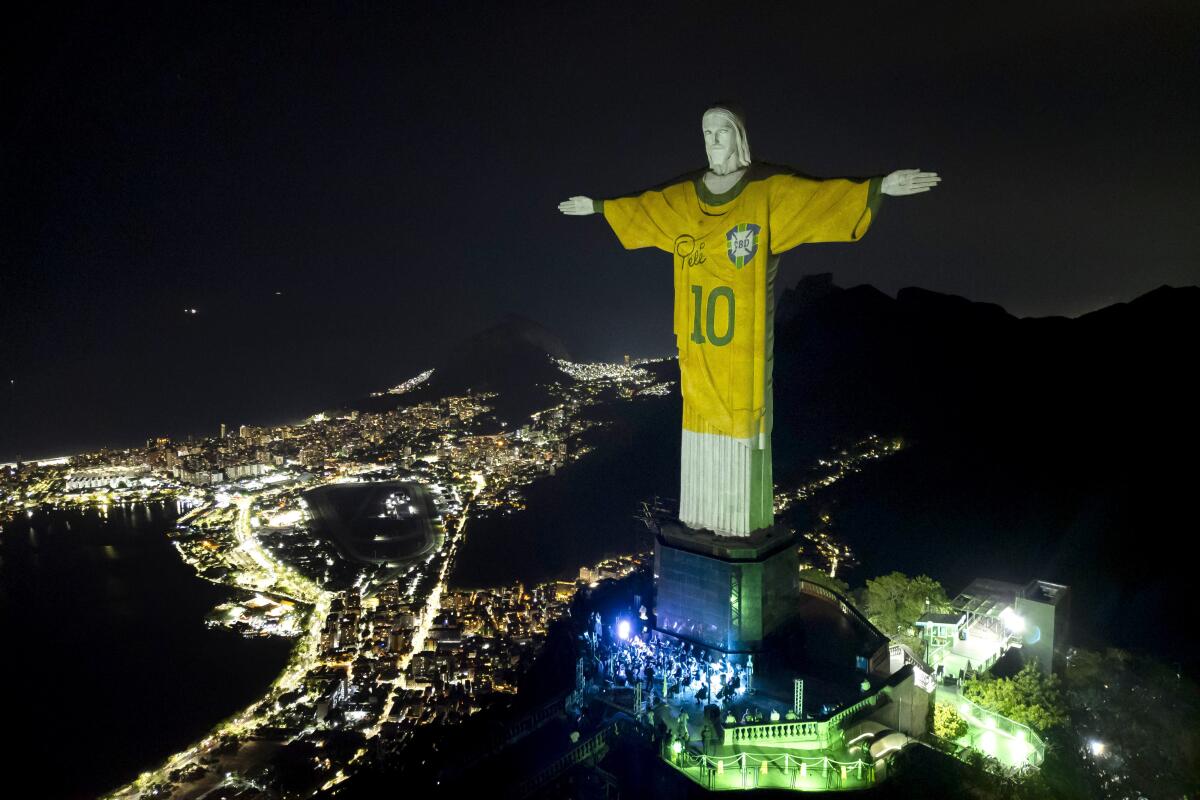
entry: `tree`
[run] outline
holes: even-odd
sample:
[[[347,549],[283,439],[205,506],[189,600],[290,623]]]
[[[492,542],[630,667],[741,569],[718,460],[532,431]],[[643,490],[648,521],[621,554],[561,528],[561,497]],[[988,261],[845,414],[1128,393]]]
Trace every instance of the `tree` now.
[[[933,731],[936,736],[947,741],[953,741],[965,735],[968,730],[968,725],[952,704],[944,703],[935,703],[934,710]]]
[[[1044,676],[1032,660],[1011,678],[996,678],[989,676],[968,679],[963,682],[962,691],[964,696],[982,706],[1014,721],[1029,726],[1041,734],[1067,722],[1066,705],[1061,691],[1059,678],[1054,675]]]
[[[942,612],[949,609],[949,601],[941,584],[925,575],[911,577],[899,572],[892,573],[867,581],[865,599],[865,613],[872,623],[889,638],[908,645],[919,652],[919,639],[915,627],[916,621],[927,612]]]
[[[1177,665],[1164,664],[1148,656],[1110,648],[1103,651],[1073,650],[1066,660],[1063,683],[1071,720],[1070,729],[1055,732],[1063,741],[1059,749],[1064,774],[1078,782],[1092,778],[1093,795],[1101,795],[1104,783],[1118,778],[1125,794],[1132,796],[1180,797],[1194,795],[1200,785],[1200,735],[1194,723],[1200,716],[1200,687]],[[1093,742],[1103,743],[1103,751],[1097,755],[1091,748]]]

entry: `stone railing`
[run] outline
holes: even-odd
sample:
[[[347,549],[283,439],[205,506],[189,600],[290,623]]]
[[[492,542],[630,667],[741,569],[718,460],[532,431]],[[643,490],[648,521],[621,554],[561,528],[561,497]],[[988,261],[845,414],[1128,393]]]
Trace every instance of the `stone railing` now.
[[[854,618],[868,630],[882,639],[887,641],[888,637],[876,628],[864,614],[844,597],[840,594],[824,586],[802,578],[799,582],[799,588],[801,592],[837,604],[842,612]]]
[[[727,756],[710,756],[686,750],[667,759],[669,764],[697,783],[712,791],[760,789],[811,791],[827,791],[864,789],[876,783],[873,764],[862,760],[841,762],[824,755],[804,756],[791,751],[772,753],[743,753]]]
[[[830,733],[838,730],[825,721],[783,721],[769,723],[742,725],[726,727],[724,731],[724,745],[757,745],[775,743],[810,743],[820,746],[828,746]]]
[[[840,726],[841,722],[862,709],[867,707],[876,705],[878,701],[880,692],[877,692],[844,709],[831,716],[828,722],[831,725]]]
[[[760,741],[773,742],[819,740],[824,734],[825,723],[809,721],[788,721],[775,723],[753,724],[726,728],[726,739],[728,744],[756,742]]]
[[[910,664],[919,668],[924,672],[928,674],[932,674],[934,670],[907,645],[902,643],[893,642],[889,644],[889,656],[893,658],[897,656],[901,657],[904,664]]]
[[[731,726],[724,728],[724,744],[802,743],[811,742],[823,747],[831,745],[834,739],[841,735],[841,722],[863,709],[878,704],[879,693],[877,692],[840,711],[823,721],[787,721]]]
[[[637,724],[626,718],[610,722],[589,738],[581,742],[571,750],[516,786],[511,795],[517,797],[527,797],[578,763],[596,756],[607,750],[610,740],[628,731],[637,729]]]

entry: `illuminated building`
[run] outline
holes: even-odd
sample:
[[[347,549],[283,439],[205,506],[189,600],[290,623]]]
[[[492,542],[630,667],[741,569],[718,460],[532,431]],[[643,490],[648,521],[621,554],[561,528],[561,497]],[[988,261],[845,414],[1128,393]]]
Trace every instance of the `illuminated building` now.
[[[965,672],[988,668],[1012,647],[1020,647],[1024,660],[1034,660],[1045,673],[1052,671],[1054,653],[1066,642],[1070,592],[1068,586],[1035,579],[1024,585],[978,577],[951,601],[952,613],[931,613],[922,616],[916,623],[925,642],[928,661],[941,676],[956,679]]]

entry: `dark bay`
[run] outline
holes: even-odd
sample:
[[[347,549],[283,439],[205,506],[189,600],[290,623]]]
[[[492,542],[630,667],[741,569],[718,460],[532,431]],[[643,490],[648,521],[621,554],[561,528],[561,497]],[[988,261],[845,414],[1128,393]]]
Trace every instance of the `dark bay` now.
[[[499,586],[521,580],[528,585],[553,578],[574,578],[581,566],[591,566],[605,557],[651,549],[653,540],[642,523],[634,518],[642,502],[656,495],[675,496],[678,492],[678,468],[679,436],[677,399],[658,396],[644,402],[596,408],[589,412],[608,424],[585,434],[584,443],[596,449],[574,462],[522,489],[528,508],[509,514],[493,512],[480,516],[472,513],[449,582],[458,587]]]
[[[167,535],[179,513],[173,504],[40,511],[4,523],[0,538],[0,628],[5,636],[3,667],[8,693],[8,763],[20,764],[40,797],[91,797],[114,788],[197,740],[215,724],[258,698],[284,666],[292,642],[277,640],[249,640],[231,632],[204,627],[205,613],[229,596],[223,589],[197,578],[179,557]]]

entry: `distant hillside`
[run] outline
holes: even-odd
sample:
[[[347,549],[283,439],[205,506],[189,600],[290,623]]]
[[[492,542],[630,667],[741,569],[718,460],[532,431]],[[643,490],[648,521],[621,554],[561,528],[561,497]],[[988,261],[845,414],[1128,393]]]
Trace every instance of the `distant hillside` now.
[[[541,387],[556,381],[564,383],[573,380],[549,361],[551,356],[569,361],[569,352],[557,336],[531,320],[510,314],[504,320],[453,345],[445,356],[432,365],[434,373],[426,383],[403,395],[374,398],[354,403],[353,407],[372,410],[433,400],[470,391],[496,392],[500,394],[493,403],[497,415],[511,423],[549,405],[549,394]]]
[[[868,285],[842,290],[822,276],[806,279],[783,295],[777,329],[777,416],[787,415],[786,429],[798,435],[827,425],[903,427],[915,434],[940,435],[978,426],[1019,437],[1066,436],[1073,447],[1096,447],[1095,433],[1103,432],[1107,444],[1114,435],[1135,445],[1151,426],[1163,435],[1174,431],[1174,423],[1186,419],[1188,365],[1194,358],[1195,321],[1200,310],[1200,288],[1160,288],[1139,298],[1072,320],[1064,318],[1017,319],[996,306],[918,289],[903,289],[894,300]]]
[[[918,289],[904,289],[893,299],[868,286],[840,289],[826,276],[814,276],[787,291],[780,302],[776,344],[776,479],[782,486],[794,483],[819,449],[866,431],[903,435],[911,447],[834,488],[820,503],[864,561],[853,582],[892,569],[934,574],[953,592],[976,574],[1018,580],[1039,577],[1075,584],[1077,634],[1141,647],[1197,666],[1194,638],[1153,639],[1143,620],[1163,617],[1188,604],[1191,504],[1200,433],[1194,421],[1195,320],[1200,319],[1200,287],[1164,288],[1078,318],[1017,319],[996,306]],[[799,508],[791,521],[804,527],[818,508]]]

